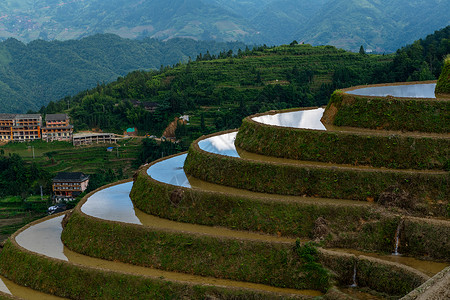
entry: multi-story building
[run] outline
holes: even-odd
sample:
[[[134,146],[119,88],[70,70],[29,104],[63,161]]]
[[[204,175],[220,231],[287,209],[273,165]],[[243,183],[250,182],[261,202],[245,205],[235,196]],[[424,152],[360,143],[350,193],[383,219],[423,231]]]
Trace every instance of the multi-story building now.
[[[99,143],[108,144],[117,143],[118,139],[114,133],[78,133],[73,135],[73,145],[75,146],[88,145],[96,143],[99,144]]]
[[[53,179],[52,190],[54,195],[54,199],[56,203],[72,200],[74,199],[84,191],[85,191],[88,186],[89,180],[89,176],[81,172],[61,172]]]
[[[73,126],[69,124],[69,117],[65,114],[47,114],[45,120],[46,124],[42,129],[42,139],[46,141],[52,141],[56,140],[61,141],[71,141],[73,136]]]
[[[41,133],[42,119],[41,115],[37,114],[0,114],[0,140],[5,141],[30,141],[42,138],[41,137]]]
[[[12,139],[12,128],[14,125],[14,121],[15,115],[13,114],[0,114],[0,141],[11,141]]]

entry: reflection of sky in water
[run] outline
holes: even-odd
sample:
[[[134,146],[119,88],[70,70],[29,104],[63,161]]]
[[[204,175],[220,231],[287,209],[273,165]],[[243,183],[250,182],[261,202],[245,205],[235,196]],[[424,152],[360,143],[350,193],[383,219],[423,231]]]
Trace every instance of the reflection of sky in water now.
[[[191,187],[184,171],[183,167],[187,154],[181,154],[183,155],[178,155],[169,159],[166,159],[155,164],[148,168],[147,173],[150,176],[154,179],[161,182],[177,186],[186,187]]]
[[[45,221],[32,226],[20,233],[16,238],[17,243],[25,249],[51,257],[67,261],[67,257],[63,253],[63,244],[60,238],[62,231],[62,227],[61,222],[64,216],[60,216]]]
[[[240,157],[236,150],[234,143],[237,133],[238,132],[232,132],[224,134],[215,136],[202,140],[198,143],[200,149],[212,153],[235,157]]]
[[[107,220],[118,221],[137,224],[141,224],[135,213],[133,205],[129,196],[133,183],[134,182],[128,182],[123,184],[115,185],[97,192],[88,198],[81,208],[82,212],[88,215]]]
[[[324,112],[324,108],[317,108],[319,109],[305,110],[290,112],[279,113],[272,115],[265,115],[252,118],[254,121],[265,124],[269,125],[287,127],[300,128],[307,129],[326,130],[325,126],[321,122],[320,120]]]
[[[351,91],[346,92],[349,94],[368,96],[385,96],[390,95],[396,97],[403,97],[426,98],[436,98],[434,93],[436,84],[421,84],[407,85],[389,86],[371,87],[358,89]]]
[[[8,288],[5,284],[1,278],[0,280],[0,291],[7,294],[11,294],[10,290]]]

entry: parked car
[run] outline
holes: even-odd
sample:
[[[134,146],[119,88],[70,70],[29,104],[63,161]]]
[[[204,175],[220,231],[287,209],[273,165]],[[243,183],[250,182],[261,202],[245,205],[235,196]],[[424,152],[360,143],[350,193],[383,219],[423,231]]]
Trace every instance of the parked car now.
[[[60,203],[49,207],[48,210],[48,215],[52,215],[56,213],[62,212],[66,210],[67,210],[67,204],[63,203]]]

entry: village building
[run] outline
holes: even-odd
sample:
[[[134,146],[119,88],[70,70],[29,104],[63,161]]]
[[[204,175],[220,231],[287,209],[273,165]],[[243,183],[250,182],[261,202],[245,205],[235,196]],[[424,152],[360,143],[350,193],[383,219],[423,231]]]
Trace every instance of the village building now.
[[[12,128],[14,125],[14,121],[15,115],[13,114],[0,114],[0,141],[11,141],[13,137],[12,132]]]
[[[53,179],[52,184],[53,198],[56,203],[59,203],[65,201],[69,201],[74,199],[83,192],[87,189],[89,181],[89,176],[81,172],[60,172]]]
[[[133,106],[134,107],[140,107],[145,108],[143,109],[152,113],[155,112],[159,105],[159,103],[153,102],[148,102],[132,99],[126,99],[123,101],[129,101]]]
[[[88,133],[83,133],[73,134],[73,139],[72,137],[73,144],[74,146],[87,145],[93,144],[95,143],[100,144],[98,143],[108,144],[117,143],[118,138],[117,138],[115,134],[111,133],[94,133],[86,132]]]
[[[73,133],[73,126],[69,124],[69,117],[65,114],[47,114],[45,120],[45,127],[42,128],[42,139],[48,142],[51,141],[72,141]]]
[[[0,141],[31,141],[41,139],[42,118],[40,114],[0,114]]]

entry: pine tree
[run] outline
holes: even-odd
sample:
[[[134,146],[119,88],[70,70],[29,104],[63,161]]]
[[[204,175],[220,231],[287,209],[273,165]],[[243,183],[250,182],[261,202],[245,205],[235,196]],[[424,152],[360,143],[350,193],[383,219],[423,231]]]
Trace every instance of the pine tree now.
[[[362,44],[360,47],[359,54],[363,55],[366,54],[365,50]]]

